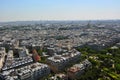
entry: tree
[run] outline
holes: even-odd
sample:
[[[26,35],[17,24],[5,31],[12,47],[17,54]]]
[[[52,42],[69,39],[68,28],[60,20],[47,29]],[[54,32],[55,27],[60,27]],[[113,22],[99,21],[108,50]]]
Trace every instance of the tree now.
[[[115,68],[118,73],[120,73],[120,64],[115,64]]]
[[[42,56],[43,54],[42,55],[42,50],[40,48],[38,51],[38,55]]]

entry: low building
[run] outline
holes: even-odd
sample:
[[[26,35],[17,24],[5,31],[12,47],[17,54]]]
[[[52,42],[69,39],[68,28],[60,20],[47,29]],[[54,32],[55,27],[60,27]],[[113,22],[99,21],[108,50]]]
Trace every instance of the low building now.
[[[5,48],[1,47],[0,50],[0,71],[3,66],[3,64],[5,59],[6,51],[5,53]]]
[[[48,55],[53,56],[54,56],[55,50],[54,46],[53,48],[49,47],[48,49],[47,47],[47,51]]]
[[[29,56],[20,58],[16,58],[10,57],[8,54],[6,60],[4,67],[3,65],[2,71],[8,70],[11,69],[22,66],[28,64],[32,63],[33,61],[32,57]]]
[[[78,61],[79,61],[81,54],[81,53],[75,50],[72,51],[67,53],[63,53],[63,55],[56,55],[52,57],[49,57],[47,60],[48,65],[50,65],[50,68],[53,70],[51,71],[58,72],[64,70],[64,69],[70,65],[70,64],[75,63]]]
[[[28,49],[26,49],[25,47],[19,50],[19,57],[25,57],[29,55]]]
[[[50,67],[49,69],[48,65],[39,63],[35,63],[31,64],[27,66],[21,67],[17,69],[12,69],[7,71],[3,71],[2,76],[3,76],[2,79],[4,77],[5,80],[37,80],[43,77],[48,75],[49,73],[50,75]]]
[[[82,74],[89,68],[90,68],[92,64],[86,59],[86,60],[79,64],[76,64],[71,67],[67,70],[68,77],[71,79],[79,79]]]
[[[55,74],[55,76],[50,77],[49,80],[68,80],[68,76],[66,74],[60,73],[59,74]]]

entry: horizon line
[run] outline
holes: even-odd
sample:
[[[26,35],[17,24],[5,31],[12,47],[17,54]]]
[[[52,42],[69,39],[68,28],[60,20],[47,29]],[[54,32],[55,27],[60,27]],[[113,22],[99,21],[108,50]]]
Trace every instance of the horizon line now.
[[[109,21],[114,20],[112,21],[120,20],[120,19],[85,19],[87,20],[82,19],[78,19],[74,20],[76,19],[71,20],[73,19],[67,20],[62,19],[64,20],[57,20],[59,19],[53,20],[55,19],[51,20],[53,19],[49,20],[50,19],[46,20],[18,20],[6,21],[0,21],[0,23],[4,23],[17,22],[25,22],[29,21],[27,22],[32,21]]]

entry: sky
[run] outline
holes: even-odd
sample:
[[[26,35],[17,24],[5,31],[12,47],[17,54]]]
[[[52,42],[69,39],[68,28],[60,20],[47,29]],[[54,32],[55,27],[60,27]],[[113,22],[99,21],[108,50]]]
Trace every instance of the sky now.
[[[0,22],[9,21],[24,21],[41,20],[101,20],[116,19],[120,19],[120,0],[0,0]]]

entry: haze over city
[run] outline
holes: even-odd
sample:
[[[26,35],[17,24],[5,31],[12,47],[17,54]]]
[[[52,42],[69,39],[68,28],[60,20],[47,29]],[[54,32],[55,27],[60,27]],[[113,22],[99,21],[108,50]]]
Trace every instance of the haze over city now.
[[[23,21],[40,20],[103,20],[116,19],[120,19],[120,0],[0,0],[0,22],[13,21]]]

